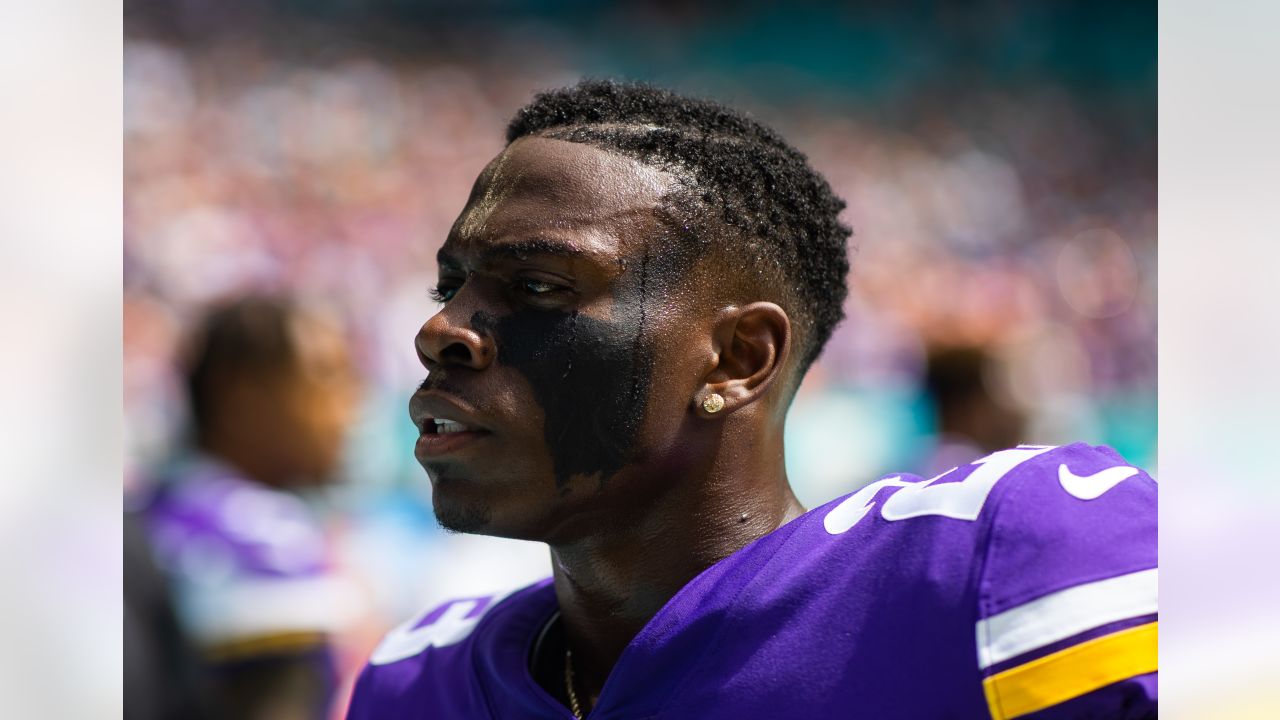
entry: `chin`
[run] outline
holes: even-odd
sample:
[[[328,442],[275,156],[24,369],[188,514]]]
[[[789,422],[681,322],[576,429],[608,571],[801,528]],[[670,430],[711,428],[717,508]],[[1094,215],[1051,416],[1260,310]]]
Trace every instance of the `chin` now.
[[[437,478],[433,484],[432,503],[437,522],[444,530],[455,533],[476,534],[525,540],[541,540],[539,533],[532,527],[537,524],[527,511],[531,504],[513,495],[499,498],[484,497],[475,484],[459,478]]]
[[[437,522],[441,528],[449,532],[471,534],[494,534],[489,530],[491,518],[490,510],[487,505],[479,503],[472,503],[440,502],[437,494],[433,496],[433,509]]]
[[[537,482],[531,475],[502,473],[476,473],[475,469],[456,464],[424,464],[431,481],[433,510],[439,525],[448,532],[486,535],[523,540],[544,541],[549,517],[555,511],[554,486],[549,479],[544,483]]]

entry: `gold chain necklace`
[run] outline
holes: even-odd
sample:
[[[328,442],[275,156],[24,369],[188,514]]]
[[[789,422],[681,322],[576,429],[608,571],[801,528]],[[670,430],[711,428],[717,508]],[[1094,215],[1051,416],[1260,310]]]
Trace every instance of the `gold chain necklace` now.
[[[584,716],[581,710],[580,704],[574,689],[571,651],[566,647],[565,656],[565,684],[570,705],[570,709],[577,720],[583,720]]]

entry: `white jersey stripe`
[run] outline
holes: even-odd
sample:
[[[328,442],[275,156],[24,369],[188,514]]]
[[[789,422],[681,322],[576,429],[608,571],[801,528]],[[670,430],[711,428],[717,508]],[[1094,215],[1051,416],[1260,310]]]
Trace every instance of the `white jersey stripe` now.
[[[979,662],[982,669],[1084,631],[1109,623],[1158,612],[1157,568],[1153,568],[1061,590],[979,621],[976,628]]]
[[[187,580],[178,586],[179,610],[196,640],[203,644],[215,644],[245,640],[268,635],[297,632],[337,632],[358,616],[360,601],[357,588],[344,579],[332,574],[305,577],[271,577],[233,580],[216,587],[203,587]]]

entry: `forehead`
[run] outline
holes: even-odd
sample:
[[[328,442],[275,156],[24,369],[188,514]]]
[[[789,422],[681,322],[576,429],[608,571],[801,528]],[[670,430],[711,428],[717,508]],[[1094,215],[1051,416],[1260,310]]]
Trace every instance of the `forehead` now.
[[[444,253],[453,256],[532,239],[550,240],[584,254],[611,256],[626,253],[645,238],[655,219],[654,211],[674,180],[668,173],[623,156],[583,144],[533,136],[518,139],[492,161],[478,177],[466,207],[454,225],[445,244]]]

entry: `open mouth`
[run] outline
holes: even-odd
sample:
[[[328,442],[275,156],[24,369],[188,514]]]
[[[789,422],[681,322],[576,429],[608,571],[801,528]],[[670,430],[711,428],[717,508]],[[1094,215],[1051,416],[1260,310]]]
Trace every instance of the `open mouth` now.
[[[447,418],[425,418],[419,428],[420,433],[416,447],[416,451],[420,458],[446,455],[463,450],[473,442],[490,434],[487,430],[455,420]]]
[[[435,435],[445,435],[466,432],[479,432],[479,428],[473,427],[459,421],[443,418],[426,418],[420,430],[422,434]]]

